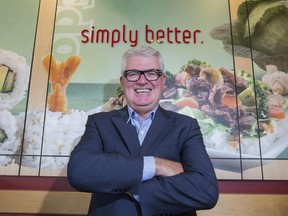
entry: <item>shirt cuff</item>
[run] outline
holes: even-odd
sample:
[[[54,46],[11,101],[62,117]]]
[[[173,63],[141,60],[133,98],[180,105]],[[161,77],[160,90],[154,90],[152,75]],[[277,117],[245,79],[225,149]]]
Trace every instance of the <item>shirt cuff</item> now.
[[[156,164],[155,166],[155,161],[153,156],[144,156],[144,166],[143,171],[142,182],[145,181],[146,181],[153,178],[155,174]]]

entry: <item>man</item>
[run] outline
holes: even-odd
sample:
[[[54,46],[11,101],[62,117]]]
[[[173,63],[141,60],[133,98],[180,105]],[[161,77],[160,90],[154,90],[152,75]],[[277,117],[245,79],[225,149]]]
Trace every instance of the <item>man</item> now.
[[[187,215],[196,215],[196,210],[214,208],[218,199],[218,193],[217,180],[211,163],[204,146],[201,133],[197,121],[193,118],[162,109],[158,104],[162,94],[166,80],[164,63],[159,52],[150,47],[143,46],[126,51],[122,60],[122,74],[120,81],[128,105],[121,109],[108,112],[97,113],[88,117],[85,132],[79,143],[72,152],[68,168],[68,177],[72,186],[80,191],[93,192],[88,215],[118,216]]]

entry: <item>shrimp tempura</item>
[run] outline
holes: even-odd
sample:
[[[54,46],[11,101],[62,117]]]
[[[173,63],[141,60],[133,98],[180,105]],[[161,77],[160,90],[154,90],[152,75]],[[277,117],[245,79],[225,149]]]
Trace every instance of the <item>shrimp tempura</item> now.
[[[58,64],[56,63],[56,59],[52,56],[51,61],[50,58],[51,56],[48,54],[42,58],[42,62],[46,71],[49,75],[49,81],[51,85],[51,91],[49,95],[48,96],[48,102],[47,102],[49,110],[53,112],[61,112],[65,113],[69,112],[68,103],[66,95],[66,90],[70,80],[80,63],[81,59],[79,56],[72,56],[70,57],[65,61]]]

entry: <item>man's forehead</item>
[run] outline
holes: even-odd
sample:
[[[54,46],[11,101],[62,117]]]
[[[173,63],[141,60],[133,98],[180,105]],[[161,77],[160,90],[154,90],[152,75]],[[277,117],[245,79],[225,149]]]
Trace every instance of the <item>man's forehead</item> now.
[[[153,68],[157,69],[160,68],[160,63],[157,57],[152,56],[152,57],[141,56],[137,55],[138,56],[132,56],[127,59],[126,65],[126,69],[137,69],[135,68],[136,66],[138,70],[139,66],[141,68],[147,69],[147,66],[149,69]]]

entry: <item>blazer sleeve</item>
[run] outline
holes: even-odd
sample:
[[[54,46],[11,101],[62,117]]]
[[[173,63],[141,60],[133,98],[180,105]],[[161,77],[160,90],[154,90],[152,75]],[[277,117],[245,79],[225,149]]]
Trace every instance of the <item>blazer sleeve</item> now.
[[[169,177],[165,177],[159,176],[152,179],[141,184],[138,189],[141,207],[144,215],[151,215],[156,213],[167,212],[174,214],[179,214],[190,211],[204,209],[208,209],[213,207],[216,205],[218,198],[218,186],[215,172],[204,146],[201,132],[197,120],[190,118],[190,127],[184,140],[181,151],[181,162],[184,169],[184,173]]]
[[[68,165],[67,175],[70,183],[74,188],[80,191],[109,193],[116,194],[128,191],[130,187],[141,182],[143,169],[143,157],[133,157],[128,154],[121,154],[114,152],[104,153],[105,146],[100,134],[100,130],[109,132],[114,128],[103,128],[99,129],[93,117],[89,115],[86,125],[85,131],[80,141],[71,153],[70,159]],[[116,146],[122,143],[116,143],[111,136],[111,141]]]

